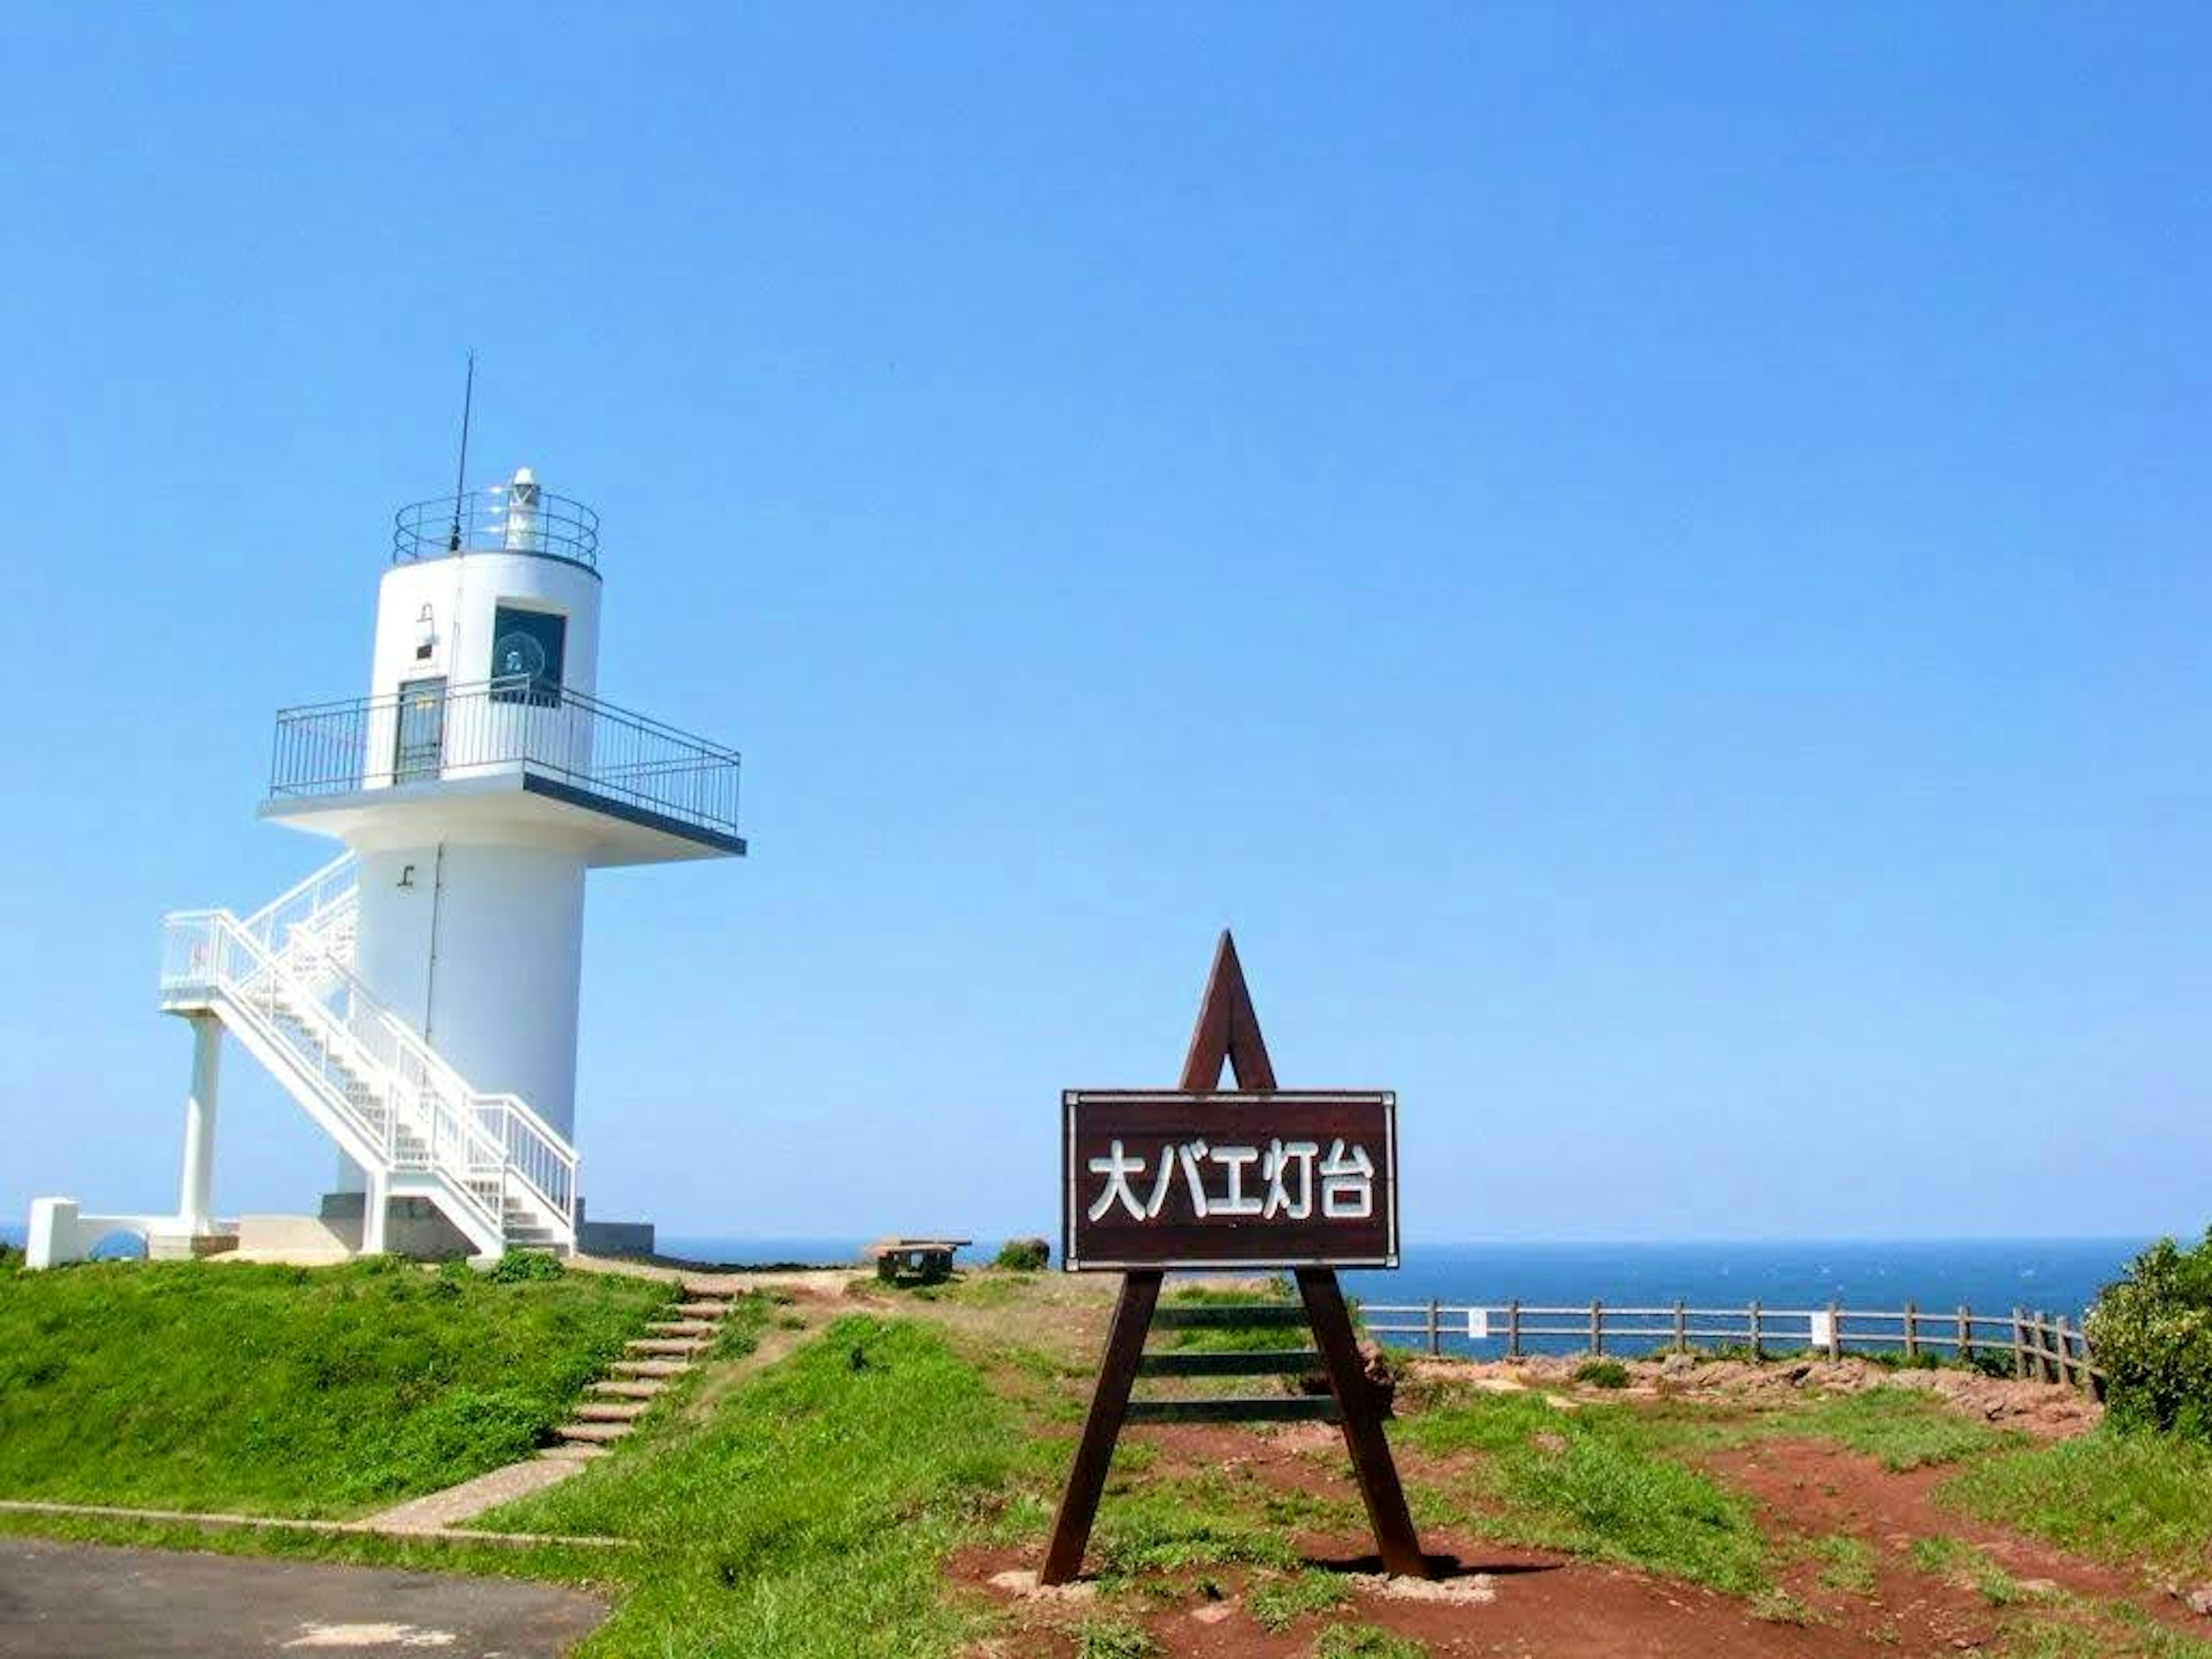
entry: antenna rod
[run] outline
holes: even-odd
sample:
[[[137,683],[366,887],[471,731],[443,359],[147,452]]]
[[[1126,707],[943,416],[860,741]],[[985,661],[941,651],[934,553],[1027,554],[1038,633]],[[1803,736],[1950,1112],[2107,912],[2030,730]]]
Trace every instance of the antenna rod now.
[[[449,552],[459,552],[462,540],[462,519],[465,490],[466,459],[471,415],[475,354],[472,349],[468,353],[463,418],[461,427],[454,513],[449,540]]]

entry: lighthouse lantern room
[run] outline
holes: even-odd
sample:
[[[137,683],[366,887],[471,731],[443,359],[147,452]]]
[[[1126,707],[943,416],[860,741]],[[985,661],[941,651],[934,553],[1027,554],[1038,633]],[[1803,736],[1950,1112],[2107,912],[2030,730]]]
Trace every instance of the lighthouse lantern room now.
[[[59,1197],[33,1202],[32,1265],[70,1259],[118,1229],[140,1234],[155,1255],[495,1254],[512,1247],[650,1249],[650,1228],[585,1222],[577,1183],[575,1073],[586,872],[592,868],[740,856],[738,753],[599,699],[596,674],[602,593],[598,517],[586,506],[544,491],[526,467],[505,483],[403,508],[380,588],[367,696],[279,712],[264,818],[343,843],[337,859],[256,912],[179,911],[166,918],[161,1006],[190,1023],[194,1040],[178,1214],[94,1217]],[[226,1032],[270,1073],[337,1146],[340,1179],[317,1217],[216,1219],[210,1204],[222,1040]]]

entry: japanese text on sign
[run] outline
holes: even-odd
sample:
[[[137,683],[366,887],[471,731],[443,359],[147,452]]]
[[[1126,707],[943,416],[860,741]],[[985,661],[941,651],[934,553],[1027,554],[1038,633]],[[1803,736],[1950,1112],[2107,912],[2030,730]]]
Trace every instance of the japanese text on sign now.
[[[1064,1261],[1072,1270],[1132,1265],[1395,1264],[1395,1097],[1386,1093],[1200,1094],[1075,1091],[1066,1097]]]

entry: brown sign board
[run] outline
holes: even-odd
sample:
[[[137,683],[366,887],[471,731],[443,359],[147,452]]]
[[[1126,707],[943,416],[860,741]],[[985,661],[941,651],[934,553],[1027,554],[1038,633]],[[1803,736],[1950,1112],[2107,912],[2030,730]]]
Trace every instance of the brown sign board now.
[[[1396,1267],[1399,1259],[1395,1095],[1388,1091],[1072,1091],[1063,1096],[1063,1267],[1072,1272],[1162,1268]]]

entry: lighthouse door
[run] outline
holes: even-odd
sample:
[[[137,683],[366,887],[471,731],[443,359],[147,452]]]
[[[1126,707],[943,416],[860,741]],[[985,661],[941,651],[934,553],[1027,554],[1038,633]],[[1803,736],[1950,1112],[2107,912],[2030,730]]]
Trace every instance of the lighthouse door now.
[[[441,763],[447,681],[444,676],[405,682],[399,688],[393,771],[396,782],[438,775]]]

